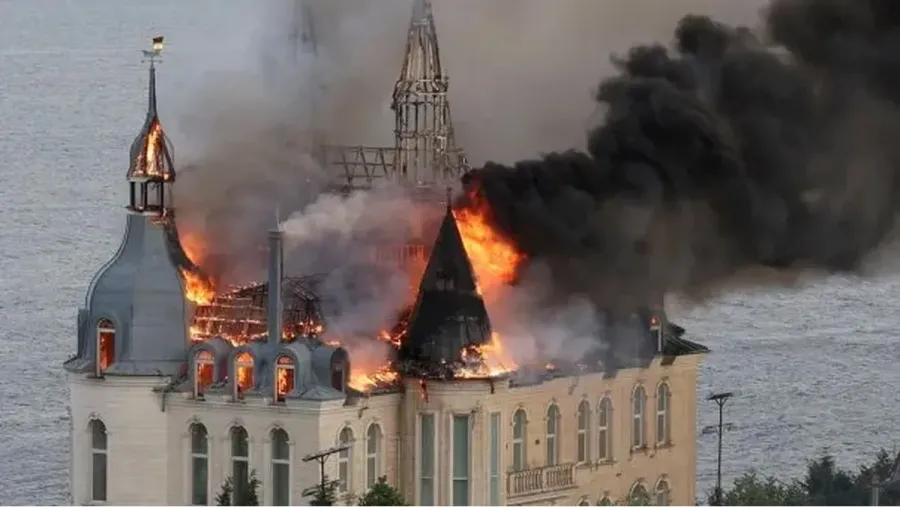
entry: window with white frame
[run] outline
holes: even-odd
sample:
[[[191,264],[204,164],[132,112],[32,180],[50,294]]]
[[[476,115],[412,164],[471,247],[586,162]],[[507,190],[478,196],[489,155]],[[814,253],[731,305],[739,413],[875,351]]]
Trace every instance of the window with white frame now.
[[[607,461],[612,459],[612,435],[611,431],[612,413],[613,408],[610,397],[605,397],[599,402],[598,413],[598,454],[597,459]]]
[[[97,419],[93,419],[90,424],[92,454],[92,460],[91,473],[92,477],[91,500],[97,502],[105,502],[107,498],[108,451],[108,436],[106,427],[104,423]]]
[[[208,505],[209,461],[208,432],[205,426],[200,423],[193,423],[190,427],[191,453],[191,505]]]
[[[519,471],[524,470],[527,462],[526,449],[527,425],[527,417],[524,409],[519,409],[514,413],[513,422],[513,471]]]
[[[628,505],[637,506],[646,506],[651,504],[651,498],[644,485],[640,482],[636,482],[631,489],[628,496]]]
[[[97,341],[96,376],[102,376],[105,370],[115,362],[115,339],[116,331],[114,323],[109,319],[103,318],[98,321],[97,328]]]
[[[352,462],[351,458],[353,437],[353,431],[349,428],[345,426],[340,433],[338,443],[341,446],[348,446],[338,452],[338,492],[345,493],[350,490],[351,482],[351,476]]]
[[[419,481],[419,505],[434,505],[435,501],[434,492],[435,437],[435,415],[431,413],[423,413],[419,415],[420,431],[420,458]]]
[[[382,442],[382,433],[379,424],[372,424],[367,431],[366,440],[366,488],[368,489],[374,486],[381,474],[380,465],[380,454]]]
[[[656,430],[656,441],[658,445],[668,444],[670,440],[670,419],[669,415],[670,407],[670,390],[668,384],[664,382],[657,387],[657,393]]]
[[[546,466],[552,466],[558,464],[559,458],[558,430],[560,415],[559,410],[556,404],[551,404],[547,411],[546,420]]]
[[[275,376],[276,380],[275,385],[275,397],[276,401],[281,402],[285,401],[286,397],[295,389],[295,363],[293,357],[286,355],[280,355],[276,361]]]
[[[198,397],[203,396],[205,389],[214,383],[215,365],[215,359],[212,353],[206,350],[201,350],[195,355],[194,368],[194,395]]]
[[[657,483],[655,490],[655,505],[660,506],[668,506],[670,503],[670,488],[668,482],[664,479],[660,479]]]
[[[249,438],[246,430],[240,426],[235,426],[230,429],[231,451],[231,477],[234,484],[235,493],[245,491],[249,484]]]
[[[590,445],[589,441],[590,429],[590,421],[591,411],[590,404],[586,399],[579,404],[577,416],[578,420],[577,441],[577,462],[585,462],[590,460]]]
[[[632,396],[632,448],[640,448],[645,446],[645,428],[644,415],[646,403],[646,392],[642,386],[637,386],[634,390]]]
[[[469,489],[470,441],[470,415],[454,415],[452,425],[452,505],[459,506],[468,506],[470,493]]]
[[[242,352],[236,356],[234,365],[235,377],[233,384],[235,390],[234,394],[236,399],[242,399],[245,392],[253,388],[255,384],[254,367],[254,360],[252,355],[248,352]]]
[[[501,413],[495,412],[490,414],[489,443],[490,458],[489,465],[489,504],[495,506],[500,505],[500,492],[501,482],[500,469],[501,445]]]
[[[290,505],[290,488],[291,484],[290,475],[290,469],[291,467],[289,437],[285,430],[280,428],[276,428],[271,431],[270,437],[271,441],[271,473],[272,501],[274,506],[285,506]]]

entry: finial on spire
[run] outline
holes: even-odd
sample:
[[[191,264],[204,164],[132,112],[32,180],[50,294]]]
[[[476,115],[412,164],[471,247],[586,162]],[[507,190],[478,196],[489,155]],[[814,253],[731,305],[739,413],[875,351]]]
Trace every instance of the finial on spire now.
[[[141,50],[146,60],[150,64],[149,69],[150,75],[149,79],[148,102],[148,118],[156,115],[157,102],[156,97],[156,88],[155,65],[157,62],[161,62],[160,58],[164,45],[164,36],[157,36],[152,39],[151,50]]]
[[[151,69],[157,61],[160,61],[159,58],[164,47],[164,36],[157,36],[152,38],[152,44],[150,50],[142,50],[143,55],[150,63]]]

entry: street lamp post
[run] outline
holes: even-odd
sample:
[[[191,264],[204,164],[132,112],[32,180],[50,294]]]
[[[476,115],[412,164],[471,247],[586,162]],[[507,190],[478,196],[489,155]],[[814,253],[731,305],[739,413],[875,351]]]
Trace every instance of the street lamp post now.
[[[722,474],[722,446],[723,424],[723,409],[726,402],[733,396],[733,392],[723,392],[710,395],[707,399],[715,402],[718,406],[719,414],[718,429],[717,473],[715,495],[715,505],[722,506],[722,486],[721,482]]]

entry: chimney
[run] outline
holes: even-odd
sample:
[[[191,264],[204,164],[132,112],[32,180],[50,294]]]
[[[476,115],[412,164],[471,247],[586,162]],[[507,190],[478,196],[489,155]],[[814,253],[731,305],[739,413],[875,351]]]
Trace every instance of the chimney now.
[[[283,333],[283,257],[282,232],[277,228],[269,231],[268,236],[269,250],[268,273],[268,308],[267,312],[268,324],[268,341],[271,345],[280,343]]]

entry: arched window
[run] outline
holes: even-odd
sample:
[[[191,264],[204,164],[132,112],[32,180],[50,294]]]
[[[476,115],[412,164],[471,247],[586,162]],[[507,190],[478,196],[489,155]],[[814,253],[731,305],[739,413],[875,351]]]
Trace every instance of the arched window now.
[[[348,369],[347,366],[347,362],[344,357],[340,357],[337,353],[332,360],[331,371],[331,387],[337,391],[344,392],[346,381],[346,377]]]
[[[235,375],[235,382],[233,383],[235,391],[235,397],[239,399],[243,398],[243,394],[254,387],[255,383],[254,366],[254,360],[252,355],[248,352],[242,352],[236,356],[234,365]]]
[[[655,505],[660,506],[668,506],[670,502],[670,490],[668,482],[664,479],[660,479],[657,483],[655,490]]]
[[[632,413],[633,417],[632,432],[632,448],[640,448],[645,446],[645,431],[644,416],[646,401],[646,394],[643,386],[637,386],[634,390],[632,396]]]
[[[232,470],[231,475],[234,485],[235,491],[243,491],[248,487],[249,481],[249,439],[246,429],[240,426],[235,426],[230,429],[231,449],[231,460]]]
[[[208,433],[206,428],[203,424],[195,423],[190,425],[191,451],[191,474],[192,478],[191,487],[191,505],[208,505]]]
[[[339,434],[338,444],[341,446],[348,446],[338,452],[338,492],[345,493],[350,490],[351,482],[351,476],[352,462],[351,458],[353,437],[353,431],[349,428],[345,427]]]
[[[598,409],[598,460],[602,460],[607,461],[612,459],[612,434],[611,430],[612,414],[612,403],[609,397],[604,397],[600,402]]]
[[[629,505],[636,506],[643,506],[650,505],[651,497],[642,483],[636,482],[632,487],[629,493],[628,499]]]
[[[585,462],[590,460],[590,446],[589,442],[591,409],[588,401],[584,400],[579,404],[578,411],[577,456],[577,462]]]
[[[290,450],[288,434],[282,428],[274,428],[271,433],[272,500],[274,505],[279,506],[285,506],[290,505],[290,469],[291,465],[290,456]]]
[[[559,460],[559,454],[558,437],[560,413],[558,408],[555,404],[551,404],[547,411],[546,458],[546,465],[551,466],[556,465]]]
[[[382,442],[382,433],[379,424],[371,424],[367,432],[366,439],[366,485],[367,489],[374,486],[381,474],[380,467],[380,454]]]
[[[598,502],[597,506],[611,506],[614,504],[608,495],[604,495]]]
[[[105,424],[99,420],[95,419],[90,422],[92,457],[92,490],[91,497],[94,502],[105,502],[107,499],[107,476],[108,454],[107,430]]]
[[[116,332],[114,323],[111,320],[103,318],[98,321],[97,328],[97,346],[96,375],[101,376],[105,371],[109,367],[115,362],[115,336]]]
[[[282,355],[277,358],[276,367],[276,401],[284,401],[287,395],[295,389],[295,368],[294,359],[290,356],[286,355]]]
[[[201,350],[196,354],[195,358],[194,393],[196,397],[202,396],[204,392],[213,382],[214,376],[215,362],[213,354],[206,350]]]
[[[661,445],[670,443],[670,425],[669,412],[670,390],[668,384],[664,382],[659,385],[657,389],[657,393],[656,430],[656,442]]]
[[[589,506],[590,504],[589,500],[586,497],[582,497],[577,505],[580,506]]]
[[[526,465],[526,454],[527,418],[524,409],[518,409],[515,413],[513,419],[513,467],[514,471],[520,471],[525,469]]]

